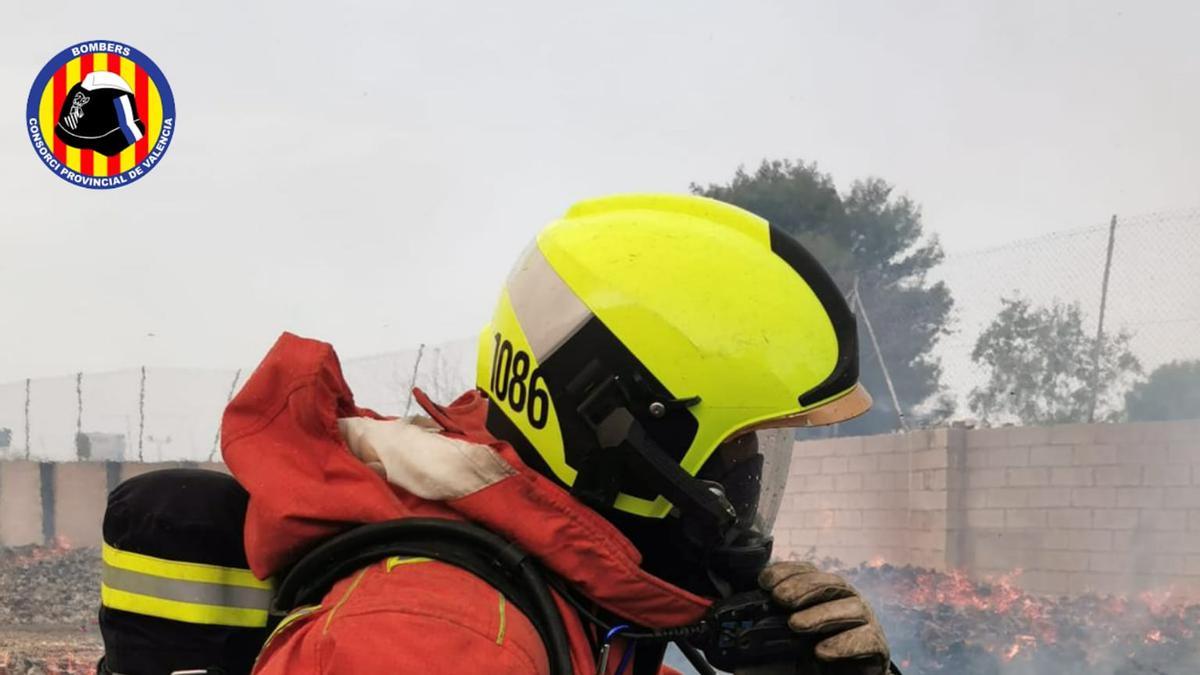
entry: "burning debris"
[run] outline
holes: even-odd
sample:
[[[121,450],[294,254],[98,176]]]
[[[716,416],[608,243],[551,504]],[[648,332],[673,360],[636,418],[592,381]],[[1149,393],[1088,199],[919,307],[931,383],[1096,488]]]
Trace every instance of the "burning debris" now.
[[[95,549],[72,549],[62,542],[52,547],[36,547],[0,548],[0,675],[81,675],[94,673],[102,648],[97,626],[100,568],[99,552]]]
[[[1054,598],[1030,594],[1019,588],[1019,571],[987,581],[972,580],[959,571],[941,572],[907,566],[897,568],[878,559],[855,568],[845,568],[832,561],[821,561],[821,567],[842,571],[871,600],[885,626],[896,662],[907,675],[1182,675],[1200,672],[1200,605],[1169,593],[1146,593],[1130,598],[1090,595]],[[102,650],[96,624],[100,568],[99,553],[94,549],[72,549],[62,544],[54,547],[0,548],[0,675],[26,675],[91,673]]]
[[[28,546],[0,550],[0,625],[28,625],[32,624],[94,626],[97,618],[101,566],[98,550],[89,548],[73,549],[61,543],[53,547],[40,547]]]
[[[1053,598],[1029,594],[1018,587],[1019,571],[988,581],[973,581],[959,571],[938,572],[912,567],[896,567],[877,561],[843,571],[874,605],[891,642],[894,660],[907,675],[950,673],[972,675],[1178,675],[1200,672],[1200,605],[1168,594],[1145,594],[1132,598],[1091,595]]]

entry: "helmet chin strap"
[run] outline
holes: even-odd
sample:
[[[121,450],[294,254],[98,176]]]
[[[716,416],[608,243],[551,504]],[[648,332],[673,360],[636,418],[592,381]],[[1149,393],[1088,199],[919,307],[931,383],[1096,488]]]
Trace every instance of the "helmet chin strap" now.
[[[631,398],[619,376],[607,376],[592,388],[577,410],[597,435],[598,447],[586,455],[572,488],[572,494],[596,510],[610,509],[619,493],[623,471],[633,471],[675,507],[686,537],[702,555],[710,578],[715,588],[723,595],[753,587],[755,577],[769,559],[772,539],[739,525],[737,512],[720,484],[691,476],[654,440],[630,410]]]
[[[578,472],[572,493],[593,508],[611,507],[619,492],[623,471],[630,469],[675,506],[690,528],[695,528],[705,543],[718,544],[737,521],[737,512],[720,489],[714,489],[706,482],[690,475],[653,440],[630,410],[630,399],[619,376],[607,376],[593,388],[578,407],[578,411],[597,435],[598,447],[588,454]]]

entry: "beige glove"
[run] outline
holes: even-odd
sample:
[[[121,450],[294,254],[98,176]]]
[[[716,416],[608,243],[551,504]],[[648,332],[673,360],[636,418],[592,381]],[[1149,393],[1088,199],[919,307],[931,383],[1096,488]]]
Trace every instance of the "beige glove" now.
[[[850,675],[884,675],[889,671],[890,655],[884,632],[867,603],[842,576],[819,571],[813,564],[805,562],[782,562],[769,565],[759,576],[759,586],[770,592],[776,602],[793,612],[787,623],[795,632],[818,636],[815,654],[818,660],[829,664],[828,672]]]

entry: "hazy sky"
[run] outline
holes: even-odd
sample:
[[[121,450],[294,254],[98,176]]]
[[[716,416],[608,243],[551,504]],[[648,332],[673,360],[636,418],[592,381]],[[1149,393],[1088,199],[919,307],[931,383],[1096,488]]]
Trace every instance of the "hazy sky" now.
[[[1200,205],[1200,2],[963,2],[657,2],[577,3],[125,2],[117,6],[96,2],[4,3],[0,11],[0,32],[7,55],[0,69],[0,204],[0,380],[140,365],[226,367],[254,364],[281,329],[330,340],[348,357],[472,335],[485,320],[511,261],[539,227],[581,197],[627,190],[684,191],[690,182],[720,181],[768,156],[814,159],[844,187],[857,176],[881,175],[923,204],[926,223],[952,253],[1104,221],[1112,212],[1141,213]],[[125,41],[154,58],[172,85],[178,110],[175,136],[161,167],[131,186],[109,192],[65,184],[40,165],[21,122],[31,81],[49,58],[74,42],[98,37]]]

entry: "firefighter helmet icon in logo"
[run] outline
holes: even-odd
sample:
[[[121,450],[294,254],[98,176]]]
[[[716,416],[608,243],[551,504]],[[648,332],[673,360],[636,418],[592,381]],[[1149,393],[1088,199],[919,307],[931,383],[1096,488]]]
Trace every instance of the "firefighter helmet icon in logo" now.
[[[58,53],[39,73],[30,92],[27,105],[27,130],[34,148],[43,164],[66,182],[94,189],[106,189],[124,186],[139,179],[159,164],[171,141],[175,124],[174,102],[169,84],[157,66],[141,52],[123,43],[105,40],[79,42]]]

